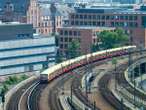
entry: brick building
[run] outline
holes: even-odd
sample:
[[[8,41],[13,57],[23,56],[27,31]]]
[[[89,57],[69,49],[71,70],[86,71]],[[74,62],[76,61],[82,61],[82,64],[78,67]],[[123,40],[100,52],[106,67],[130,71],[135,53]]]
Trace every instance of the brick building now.
[[[58,29],[59,35],[60,33],[59,38],[59,52],[63,54],[67,54],[68,45],[75,39],[77,39],[80,43],[80,51],[83,55],[84,54],[91,52],[91,50],[92,44],[96,44],[98,41],[97,34],[102,31],[104,30],[108,30],[111,31],[115,30],[115,28],[99,27],[94,27],[82,26],[78,26],[76,27],[62,27]]]
[[[140,46],[146,47],[146,7],[144,6],[143,6],[138,10],[131,9],[115,8],[79,8],[75,9],[75,11],[74,12],[70,14],[69,19],[69,25],[72,26],[89,26],[106,27],[120,27],[124,29],[129,35],[133,44],[137,44],[135,45]]]
[[[19,22],[26,23],[26,12],[28,4],[29,4],[29,0],[2,0],[4,1],[0,1],[1,5],[1,9],[2,9],[0,12],[0,21],[5,22],[13,22],[17,21]]]
[[[29,24],[33,24],[33,26],[36,31],[36,33],[42,34],[44,35],[51,34],[53,31],[53,24],[54,24],[53,22],[52,15],[50,7],[51,7],[51,4],[45,2],[41,2],[38,0],[30,0],[30,4],[27,11],[27,23]],[[63,19],[65,19],[68,15],[68,14],[71,10],[70,8],[64,5],[62,5],[56,4],[55,7],[56,7],[55,20],[55,26],[57,31],[57,28],[61,27],[63,23]]]

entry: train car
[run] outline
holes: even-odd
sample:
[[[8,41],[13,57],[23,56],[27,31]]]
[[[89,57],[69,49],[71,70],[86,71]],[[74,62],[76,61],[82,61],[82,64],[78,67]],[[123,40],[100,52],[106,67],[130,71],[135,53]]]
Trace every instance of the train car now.
[[[125,55],[128,53],[129,49],[134,49],[137,47],[135,46],[124,46],[126,47],[122,47],[113,49],[105,50],[97,52],[95,52],[91,54],[84,55],[76,58],[65,61],[61,63],[55,65],[47,69],[40,74],[40,82],[47,82],[51,81],[56,78],[60,76],[65,73],[69,72],[71,70],[85,65],[90,63],[100,61],[104,59],[110,58],[118,56]],[[48,79],[48,81],[46,81],[47,79],[46,80],[45,75]]]
[[[49,79],[48,81],[48,74],[40,74],[40,82],[43,83],[48,83]]]

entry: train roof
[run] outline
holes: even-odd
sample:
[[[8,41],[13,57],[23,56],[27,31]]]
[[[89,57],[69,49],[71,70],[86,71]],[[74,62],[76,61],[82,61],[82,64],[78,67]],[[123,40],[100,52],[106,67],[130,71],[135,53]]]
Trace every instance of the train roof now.
[[[64,67],[75,62],[82,60],[87,58],[87,61],[89,57],[90,58],[92,56],[94,56],[102,54],[106,52],[119,51],[117,50],[126,49],[130,49],[128,48],[132,49],[130,48],[136,48],[136,46],[124,46],[122,47],[111,49],[101,51],[95,52],[91,54],[83,55],[76,58],[65,61],[61,63],[55,65],[51,67],[50,67],[42,72],[41,74],[49,74],[47,75],[51,74],[62,67]]]

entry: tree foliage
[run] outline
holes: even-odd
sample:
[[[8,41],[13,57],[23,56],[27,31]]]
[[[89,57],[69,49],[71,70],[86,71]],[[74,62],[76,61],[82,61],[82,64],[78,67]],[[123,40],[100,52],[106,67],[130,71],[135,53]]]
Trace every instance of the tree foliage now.
[[[99,34],[99,38],[102,43],[101,47],[102,45],[102,48],[107,49],[117,47],[124,45],[128,43],[128,37],[122,29],[116,29],[114,32],[110,31],[103,31]]]
[[[69,44],[68,48],[68,52],[69,58],[74,58],[80,55],[80,50],[79,52],[80,44],[79,40],[74,40]]]

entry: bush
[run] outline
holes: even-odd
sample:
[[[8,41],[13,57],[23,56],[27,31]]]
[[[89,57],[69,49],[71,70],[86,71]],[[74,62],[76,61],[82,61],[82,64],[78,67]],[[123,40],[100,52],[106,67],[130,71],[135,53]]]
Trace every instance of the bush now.
[[[20,79],[23,80],[27,79],[29,77],[27,75],[23,74]]]

